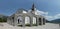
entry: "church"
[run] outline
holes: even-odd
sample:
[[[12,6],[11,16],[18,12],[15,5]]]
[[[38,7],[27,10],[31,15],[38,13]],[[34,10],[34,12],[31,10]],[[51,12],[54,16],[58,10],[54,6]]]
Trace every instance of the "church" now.
[[[15,13],[7,18],[7,23],[14,26],[22,26],[23,27],[28,26],[32,26],[37,25],[35,26],[41,25],[45,25],[46,21],[44,16],[40,15],[36,12],[36,8],[34,4],[33,3],[31,10],[27,11],[29,10],[21,9],[17,10],[16,13]]]

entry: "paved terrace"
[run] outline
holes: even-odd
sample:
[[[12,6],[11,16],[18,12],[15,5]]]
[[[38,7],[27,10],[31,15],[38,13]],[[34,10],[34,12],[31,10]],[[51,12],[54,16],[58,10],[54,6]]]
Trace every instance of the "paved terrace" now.
[[[45,24],[47,25],[38,26],[26,27],[19,27],[10,25],[6,23],[0,23],[0,29],[59,29],[59,24],[47,23]]]

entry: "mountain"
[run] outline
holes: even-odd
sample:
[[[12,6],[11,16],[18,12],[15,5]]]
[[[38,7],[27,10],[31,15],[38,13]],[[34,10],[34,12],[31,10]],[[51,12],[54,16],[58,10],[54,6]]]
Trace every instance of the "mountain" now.
[[[56,20],[52,20],[51,23],[60,23],[60,19],[54,19]]]
[[[8,16],[1,14],[0,13],[0,18],[4,17],[8,17]]]
[[[50,23],[50,21],[46,20],[46,23]]]

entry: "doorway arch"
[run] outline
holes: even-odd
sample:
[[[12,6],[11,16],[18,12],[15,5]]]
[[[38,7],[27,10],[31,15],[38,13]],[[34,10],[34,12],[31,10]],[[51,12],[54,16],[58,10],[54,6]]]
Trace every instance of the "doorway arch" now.
[[[34,17],[33,18],[33,24],[36,24],[37,23],[36,20],[38,18]]]
[[[17,18],[17,23],[21,25],[22,25],[23,21],[23,17],[19,16]]]
[[[25,24],[30,24],[30,17],[29,16],[25,16]]]

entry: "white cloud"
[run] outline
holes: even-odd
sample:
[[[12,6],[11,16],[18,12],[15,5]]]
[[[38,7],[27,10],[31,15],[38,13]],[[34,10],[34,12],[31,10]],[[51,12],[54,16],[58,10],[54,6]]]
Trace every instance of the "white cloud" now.
[[[46,12],[37,10],[37,11],[39,14],[40,15],[46,16],[45,17],[46,19],[50,21],[56,19],[60,18],[60,14],[57,14],[53,16],[49,16],[48,13],[50,12]]]
[[[40,15],[48,15],[48,12],[47,12],[36,10],[39,14]]]
[[[46,19],[50,20],[49,21],[60,18],[60,14],[57,14],[53,16],[46,16]]]
[[[60,14],[57,14],[53,17],[56,19],[60,18]]]
[[[47,16],[49,15],[45,16],[46,19],[50,21],[54,19],[54,17],[52,16]]]

